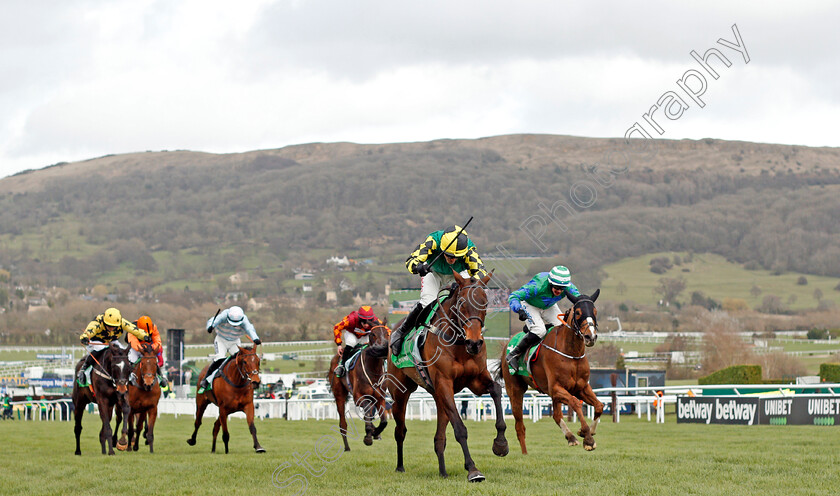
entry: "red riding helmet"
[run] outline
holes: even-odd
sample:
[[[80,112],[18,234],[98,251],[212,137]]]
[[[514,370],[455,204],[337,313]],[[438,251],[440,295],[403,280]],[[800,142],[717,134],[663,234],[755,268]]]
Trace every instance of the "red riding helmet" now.
[[[372,324],[376,318],[375,314],[372,307],[366,305],[361,307],[360,307],[357,313],[362,323]]]

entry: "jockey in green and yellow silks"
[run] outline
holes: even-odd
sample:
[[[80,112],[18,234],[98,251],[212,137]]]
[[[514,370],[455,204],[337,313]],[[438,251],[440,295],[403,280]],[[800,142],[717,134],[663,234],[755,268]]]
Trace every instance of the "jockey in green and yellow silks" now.
[[[486,276],[487,272],[477,252],[476,247],[462,228],[458,225],[430,233],[427,237],[406,260],[406,266],[410,273],[421,275],[421,287],[420,300],[392,335],[391,344],[392,354],[397,355],[400,351],[404,335],[416,325],[416,321],[424,308],[437,299],[440,288],[454,282],[453,270],[465,277],[475,277],[480,278]]]

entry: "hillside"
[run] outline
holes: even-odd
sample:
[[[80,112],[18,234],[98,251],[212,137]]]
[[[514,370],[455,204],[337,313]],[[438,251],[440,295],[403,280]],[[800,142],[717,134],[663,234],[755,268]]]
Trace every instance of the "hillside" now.
[[[181,151],[114,155],[22,173],[0,181],[0,264],[16,282],[74,289],[123,284],[155,291],[188,287],[210,291],[221,288],[227,276],[241,270],[257,273],[266,291],[288,289],[293,267],[310,267],[337,253],[374,261],[366,280],[370,287],[398,277],[396,284],[409,283],[398,264],[429,231],[475,216],[469,232],[484,254],[501,244],[509,252],[534,254],[571,265],[584,283],[598,284],[604,264],[661,251],[713,252],[740,264],[752,262],[760,269],[840,277],[840,150],[713,140],[656,141],[655,152],[640,154],[618,173],[607,175],[608,163],[592,170],[622,148],[621,140],[539,135],[513,135],[479,139],[379,145],[320,143],[226,155]],[[555,223],[544,212],[563,201],[569,208],[555,207]],[[539,241],[539,246],[520,228],[524,222]],[[393,270],[375,272],[387,264]]]

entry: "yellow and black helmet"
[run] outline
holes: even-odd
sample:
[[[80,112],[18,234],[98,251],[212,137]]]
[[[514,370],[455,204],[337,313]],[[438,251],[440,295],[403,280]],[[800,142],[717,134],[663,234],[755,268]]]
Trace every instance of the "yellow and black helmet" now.
[[[103,315],[103,321],[105,325],[117,327],[122,325],[122,319],[120,311],[113,307],[106,310]]]
[[[465,256],[468,250],[468,236],[466,231],[462,231],[460,226],[454,225],[445,229],[440,241],[440,248],[447,256],[461,257]]]

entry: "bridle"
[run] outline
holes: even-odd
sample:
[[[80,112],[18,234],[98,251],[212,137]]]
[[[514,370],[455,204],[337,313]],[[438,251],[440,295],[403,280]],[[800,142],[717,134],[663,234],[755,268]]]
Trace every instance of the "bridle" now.
[[[580,303],[585,302],[590,302],[594,307],[594,301],[588,298],[582,298],[575,302],[571,308],[570,313],[572,323],[571,327],[563,321],[563,324],[566,325],[572,329],[577,337],[583,340],[584,336],[579,322],[575,317],[575,310]],[[587,321],[591,318],[593,323],[591,327],[593,327],[594,333],[597,336],[597,318],[593,315],[586,317]]]
[[[141,357],[138,363],[135,367],[135,371],[131,373],[136,376],[136,372],[144,360],[153,360],[154,362],[153,368],[154,372],[150,373],[142,373],[143,378],[151,375],[154,379],[152,385],[148,385],[143,381],[139,381],[138,386],[145,391],[149,391],[153,387],[155,379],[157,380],[156,376],[157,366],[157,356],[141,356]]]
[[[461,297],[461,289],[467,290],[468,289],[483,288],[484,285],[479,282],[476,282],[462,288],[456,284],[452,284],[450,298],[454,297],[456,299],[450,310],[449,314],[454,314],[454,318],[450,318],[450,316],[442,312],[442,304],[441,311],[445,319],[449,320],[454,330],[457,339],[461,339],[466,340],[466,333],[464,326],[472,320],[477,320],[480,326],[482,338],[485,329],[483,317],[475,315],[470,316],[465,319],[461,319],[463,314],[460,309],[467,301],[467,297]]]
[[[248,374],[247,370],[243,370],[244,357],[257,354],[255,349],[252,353],[246,353],[243,351],[239,351],[235,359],[234,357],[235,368],[239,375],[239,379],[244,380],[244,384],[235,384],[229,379],[225,373],[224,367],[221,369],[220,374],[225,381],[231,386],[235,388],[243,388],[249,386],[252,382],[249,375],[255,374],[259,374],[259,360],[257,363],[257,369]]]

